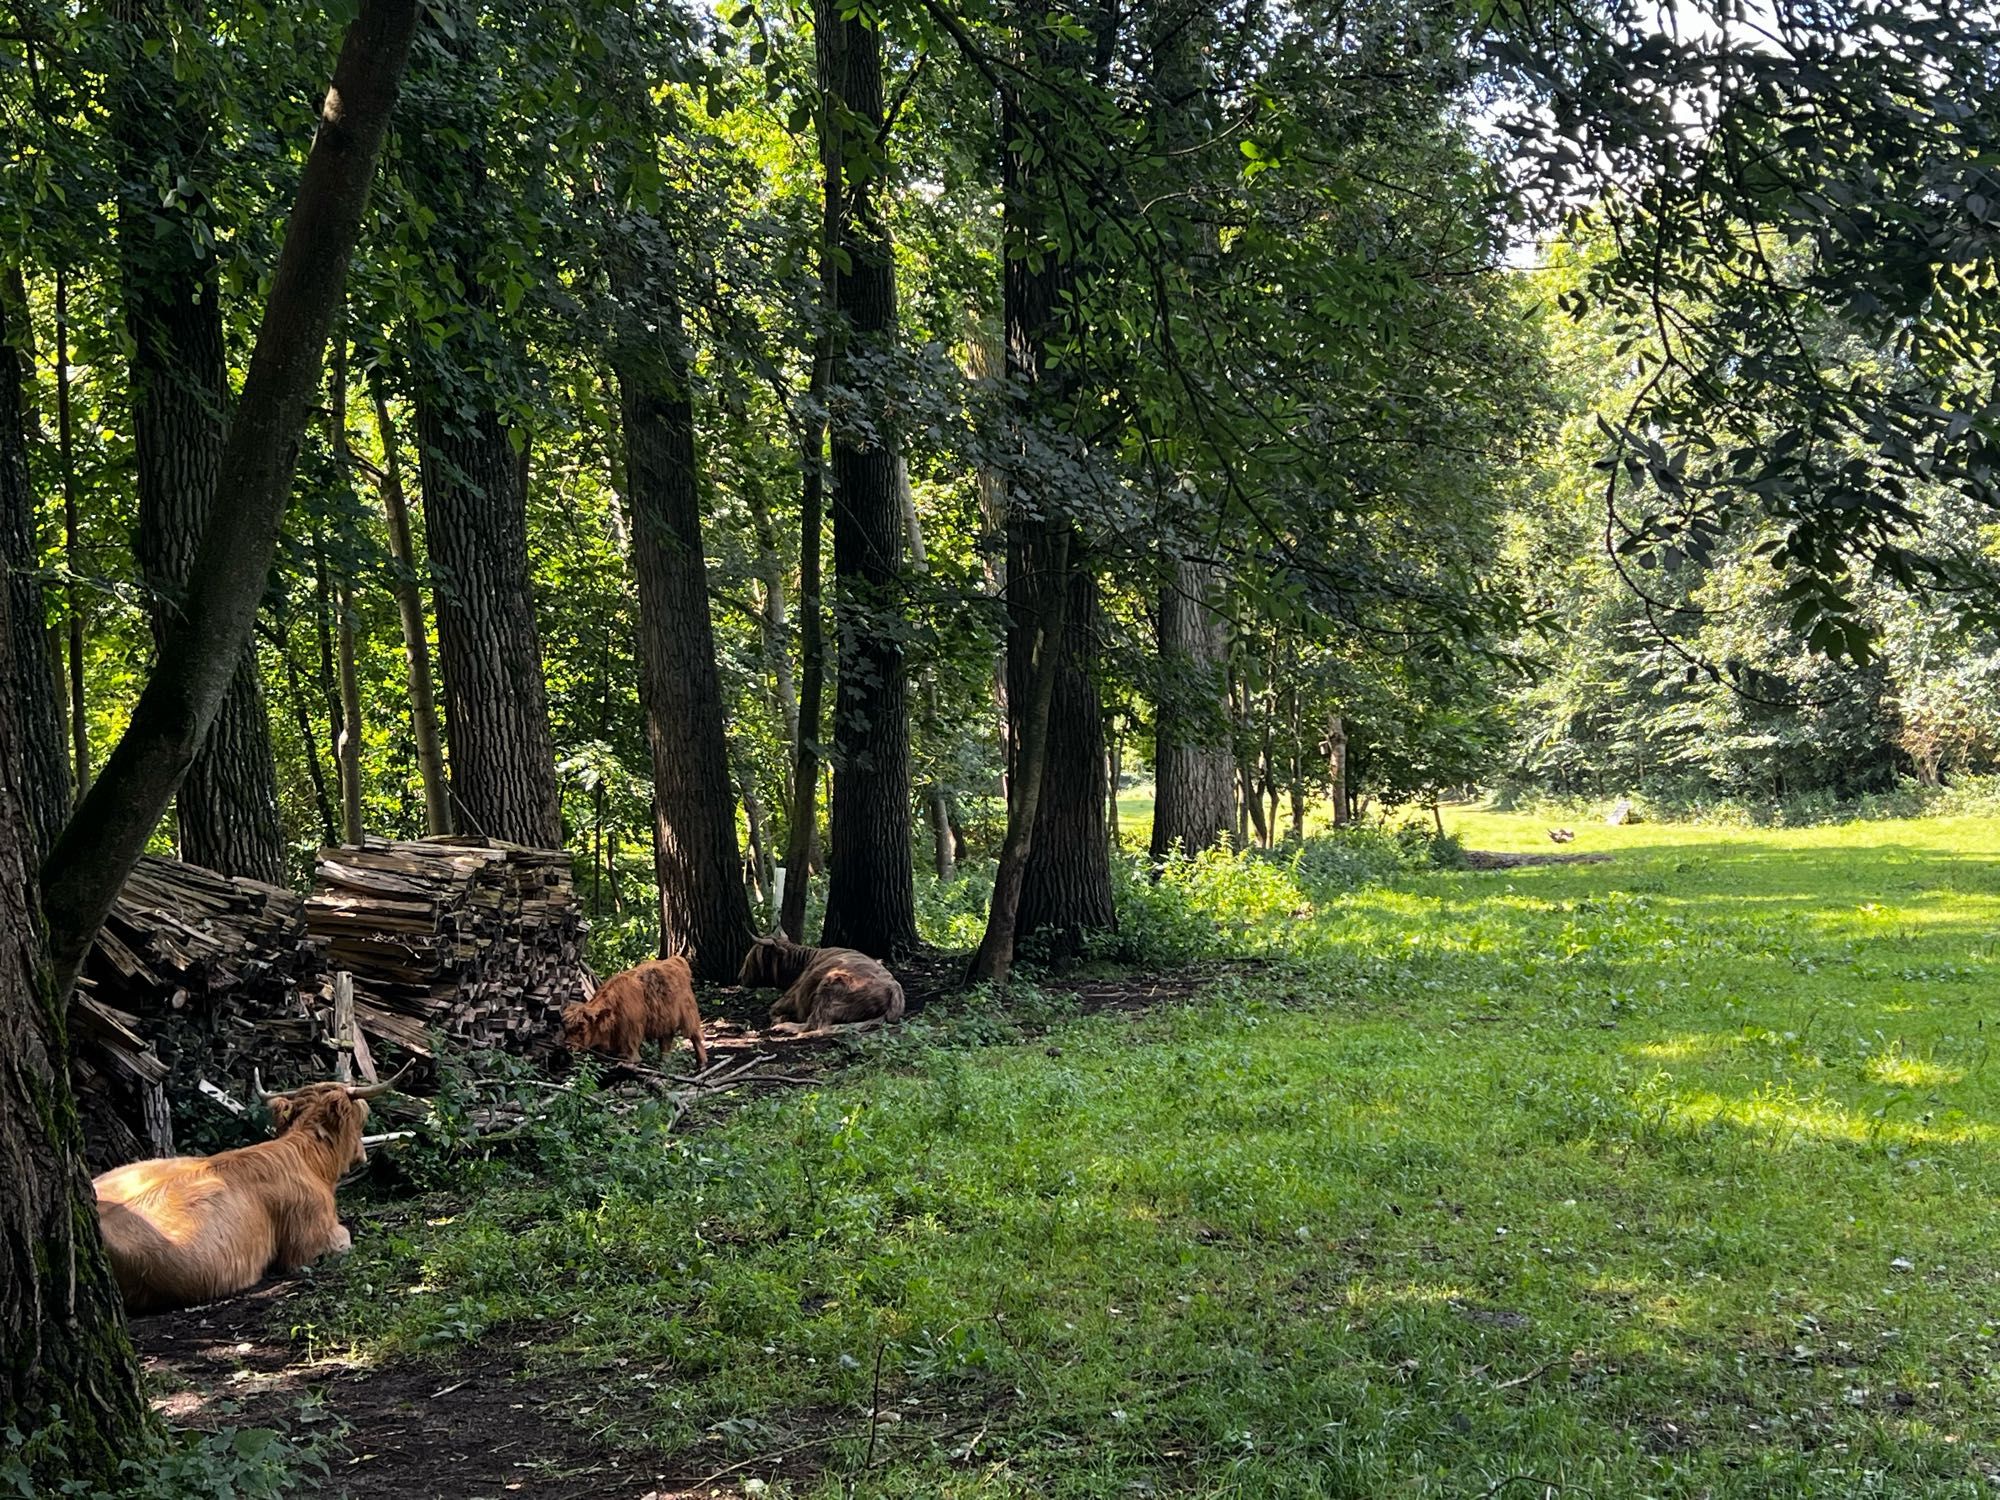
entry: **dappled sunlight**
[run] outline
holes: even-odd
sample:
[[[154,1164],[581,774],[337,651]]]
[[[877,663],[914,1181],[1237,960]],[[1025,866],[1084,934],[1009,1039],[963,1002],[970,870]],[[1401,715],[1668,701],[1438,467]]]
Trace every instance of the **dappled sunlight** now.
[[[1991,1143],[1995,1128],[1957,1115],[1948,1122],[1931,1122],[1918,1105],[1903,1113],[1883,1107],[1869,1113],[1849,1108],[1823,1096],[1800,1097],[1783,1088],[1770,1088],[1750,1097],[1732,1097],[1708,1090],[1682,1093],[1667,1106],[1670,1118],[1684,1129],[1699,1130],[1722,1122],[1752,1133],[1770,1147],[1782,1151],[1831,1142],[1859,1145],[1933,1146]]]
[[[1962,1083],[1967,1075],[1965,1069],[1941,1066],[1932,1062],[1904,1056],[1881,1056],[1869,1060],[1864,1070],[1872,1081],[1897,1088],[1918,1089],[1933,1089]]]

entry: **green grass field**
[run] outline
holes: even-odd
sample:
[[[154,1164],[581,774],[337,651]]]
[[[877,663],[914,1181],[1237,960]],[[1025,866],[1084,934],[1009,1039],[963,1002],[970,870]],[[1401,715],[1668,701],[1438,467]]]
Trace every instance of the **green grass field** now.
[[[753,1104],[723,1130],[666,1138],[647,1115],[608,1131],[587,1101],[536,1142],[536,1170],[503,1169],[448,1198],[363,1209],[357,1253],[325,1292],[318,1337],[374,1358],[503,1338],[540,1372],[582,1372],[593,1429],[677,1453],[687,1472],[715,1472],[757,1454],[795,1453],[798,1474],[767,1493],[939,1496],[1990,1495],[2000,1471],[2000,1289],[1992,961],[2000,920],[2000,822],[1957,819],[1778,832],[1580,825],[1570,852],[1613,854],[1608,863],[1414,876],[1342,893],[1323,892],[1238,934],[1267,961],[1221,979],[1197,1002],[1136,1015],[1066,1016],[1059,1000],[973,1003],[872,1044],[838,1083]],[[1446,820],[1475,848],[1550,851],[1546,821],[1466,813]]]

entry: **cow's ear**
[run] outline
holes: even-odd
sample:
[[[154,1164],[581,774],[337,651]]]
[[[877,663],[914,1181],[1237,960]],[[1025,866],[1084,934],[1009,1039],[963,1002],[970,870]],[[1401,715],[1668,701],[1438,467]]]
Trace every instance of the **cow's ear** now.
[[[267,1101],[267,1106],[275,1126],[282,1131],[291,1121],[296,1111],[295,1101],[288,1096],[278,1096]]]

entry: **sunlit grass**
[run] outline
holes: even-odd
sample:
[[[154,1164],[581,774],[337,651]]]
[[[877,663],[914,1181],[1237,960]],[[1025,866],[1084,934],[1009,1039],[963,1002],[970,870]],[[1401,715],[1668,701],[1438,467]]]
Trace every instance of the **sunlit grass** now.
[[[2000,823],[1960,819],[1791,830],[1580,826],[1563,852],[1611,853],[1609,863],[1405,876],[1390,885],[1310,891],[1307,916],[1277,905],[1235,939],[1275,961],[1223,977],[1195,1002],[1143,1014],[1076,1017],[1038,1001],[1031,1036],[988,1001],[924,1015],[834,1084],[754,1104],[724,1130],[675,1138],[607,1125],[589,1104],[535,1142],[534,1175],[502,1168],[427,1205],[366,1210],[358,1250],[324,1307],[325,1336],[380,1357],[503,1338],[546,1377],[590,1382],[595,1429],[674,1452],[687,1472],[712,1472],[758,1453],[804,1452],[821,1477],[791,1488],[816,1495],[1544,1495],[1982,1495],[2000,1420],[1998,1076],[1986,1026],[2000,913]],[[1472,848],[1550,852],[1545,821],[1458,810],[1445,818]],[[884,1410],[865,1477],[877,1352]]]

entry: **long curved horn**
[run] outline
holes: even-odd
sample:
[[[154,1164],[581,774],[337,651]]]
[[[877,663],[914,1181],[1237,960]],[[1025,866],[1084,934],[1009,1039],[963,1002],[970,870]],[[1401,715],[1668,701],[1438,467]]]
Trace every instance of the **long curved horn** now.
[[[376,1098],[391,1092],[411,1070],[415,1062],[415,1057],[407,1059],[403,1067],[389,1080],[367,1085],[348,1085],[347,1092],[352,1099],[366,1100]]]
[[[261,1070],[253,1067],[253,1090],[259,1102],[267,1104],[283,1095],[278,1092],[265,1091],[261,1081]]]

